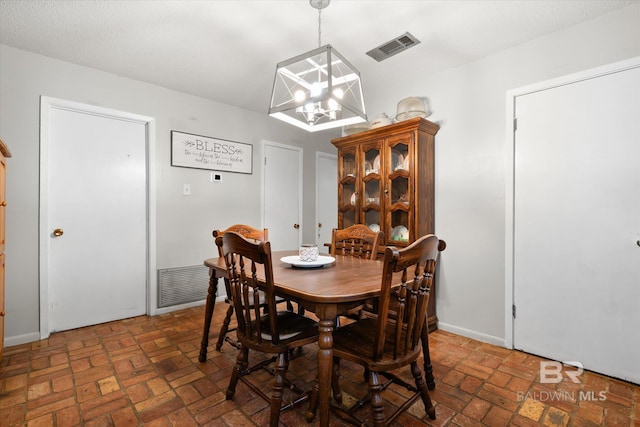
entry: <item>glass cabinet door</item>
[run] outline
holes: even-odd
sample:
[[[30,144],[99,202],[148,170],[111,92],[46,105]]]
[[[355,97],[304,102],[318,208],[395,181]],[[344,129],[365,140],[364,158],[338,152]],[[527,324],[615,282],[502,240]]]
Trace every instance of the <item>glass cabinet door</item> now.
[[[363,174],[361,196],[362,215],[361,222],[375,231],[382,230],[381,205],[381,191],[382,183],[381,179],[382,173],[382,140],[377,140],[367,144],[363,144],[361,148],[361,154],[363,162]]]
[[[410,230],[414,230],[412,207],[414,203],[413,186],[411,178],[411,174],[413,151],[413,135],[401,135],[388,140],[386,156],[387,179],[386,183],[388,192],[386,201],[387,221],[385,232],[388,244],[402,246],[407,244],[416,237],[410,235]]]
[[[338,173],[339,177],[338,186],[338,228],[345,228],[357,223],[357,177],[358,169],[357,165],[356,146],[351,149],[341,150],[338,160]]]

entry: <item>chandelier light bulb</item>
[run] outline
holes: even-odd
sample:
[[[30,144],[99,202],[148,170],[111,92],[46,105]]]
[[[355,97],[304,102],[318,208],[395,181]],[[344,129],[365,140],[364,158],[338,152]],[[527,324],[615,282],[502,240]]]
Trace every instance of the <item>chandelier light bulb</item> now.
[[[295,99],[297,102],[301,102],[305,100],[306,98],[305,92],[301,90],[297,90],[294,95]]]

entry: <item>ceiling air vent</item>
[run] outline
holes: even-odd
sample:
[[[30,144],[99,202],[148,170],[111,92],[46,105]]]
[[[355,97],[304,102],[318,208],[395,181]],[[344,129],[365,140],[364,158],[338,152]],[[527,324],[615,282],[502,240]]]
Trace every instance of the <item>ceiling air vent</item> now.
[[[386,59],[420,43],[421,42],[408,32],[365,53],[379,62]]]

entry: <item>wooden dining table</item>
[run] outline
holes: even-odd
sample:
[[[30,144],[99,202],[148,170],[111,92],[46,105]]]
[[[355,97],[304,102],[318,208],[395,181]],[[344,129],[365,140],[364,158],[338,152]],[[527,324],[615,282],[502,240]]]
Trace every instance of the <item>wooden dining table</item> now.
[[[345,314],[351,309],[360,305],[365,301],[380,295],[383,264],[382,260],[372,260],[336,255],[334,263],[315,268],[293,267],[289,264],[280,261],[281,257],[298,255],[298,251],[272,252],[274,284],[277,294],[288,300],[298,303],[306,310],[315,313],[319,320],[318,325],[319,335],[318,344],[319,416],[320,426],[328,426],[331,389],[334,320],[338,315]],[[217,291],[218,279],[224,277],[227,273],[223,258],[212,258],[204,261],[205,266],[209,267],[210,272],[209,293],[205,310],[212,315]],[[199,360],[202,362],[206,361],[209,330],[210,325],[205,322]]]

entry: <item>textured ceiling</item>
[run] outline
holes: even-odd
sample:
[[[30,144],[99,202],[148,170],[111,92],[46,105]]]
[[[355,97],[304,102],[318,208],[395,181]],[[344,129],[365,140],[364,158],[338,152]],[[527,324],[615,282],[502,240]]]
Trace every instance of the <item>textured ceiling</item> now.
[[[318,47],[318,12],[305,0],[277,1],[256,0],[197,1],[23,0],[0,0],[0,43],[18,48],[266,114],[276,63]],[[333,0],[329,7],[322,11],[322,44],[329,43],[342,54],[361,72],[367,101],[377,102],[369,89],[402,79],[402,69],[419,67],[427,75],[469,62],[546,34],[639,2],[635,0],[537,0],[399,1]],[[365,52],[408,31],[422,41],[419,45],[379,63],[367,56]]]

